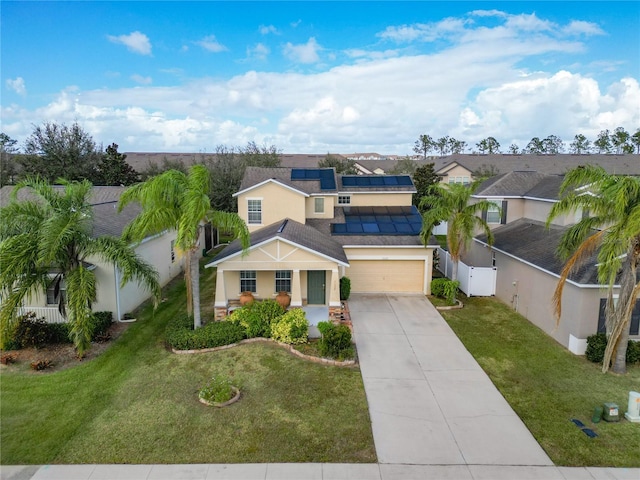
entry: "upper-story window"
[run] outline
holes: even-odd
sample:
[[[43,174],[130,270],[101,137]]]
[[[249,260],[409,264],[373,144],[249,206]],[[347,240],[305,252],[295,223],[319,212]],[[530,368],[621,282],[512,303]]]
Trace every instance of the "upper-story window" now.
[[[262,224],[262,199],[248,199],[248,213],[247,218],[249,224]]]
[[[500,224],[502,220],[502,215],[500,209],[500,202],[492,202],[487,211],[486,220],[487,224]]]
[[[338,198],[338,204],[341,205],[350,205],[351,203],[351,199],[350,195],[339,195]]]
[[[322,197],[316,197],[314,200],[314,213],[319,214],[325,213],[324,212],[324,198]]]
[[[450,175],[448,184],[461,184],[468,185],[470,182],[470,177],[468,176],[451,176]]]

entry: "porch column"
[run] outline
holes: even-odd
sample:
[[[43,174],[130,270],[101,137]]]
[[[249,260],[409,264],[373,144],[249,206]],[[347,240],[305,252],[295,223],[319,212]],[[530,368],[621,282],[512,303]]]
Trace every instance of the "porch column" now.
[[[300,274],[300,269],[295,269],[291,272],[293,273],[291,291],[291,302],[290,307],[302,307],[301,285]]]
[[[216,286],[214,306],[215,312],[215,319],[218,320],[223,318],[227,315],[228,301],[226,294],[225,285],[224,272],[221,268],[217,268],[216,275]]]
[[[329,295],[329,307],[340,307],[341,305],[340,299],[339,272],[337,268],[331,270],[330,288]]]

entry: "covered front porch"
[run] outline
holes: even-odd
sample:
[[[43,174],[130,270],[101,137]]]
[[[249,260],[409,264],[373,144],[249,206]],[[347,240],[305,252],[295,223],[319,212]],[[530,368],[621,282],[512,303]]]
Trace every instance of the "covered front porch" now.
[[[340,291],[340,270],[336,264],[333,268],[322,270],[315,270],[295,268],[289,265],[282,265],[283,269],[269,270],[248,269],[234,270],[218,267],[216,274],[215,311],[216,319],[224,318],[229,312],[230,308],[240,305],[240,297],[243,292],[251,292],[255,300],[274,299],[284,291],[290,298],[290,308],[312,307],[325,307],[328,311],[329,316],[336,316],[341,312]]]

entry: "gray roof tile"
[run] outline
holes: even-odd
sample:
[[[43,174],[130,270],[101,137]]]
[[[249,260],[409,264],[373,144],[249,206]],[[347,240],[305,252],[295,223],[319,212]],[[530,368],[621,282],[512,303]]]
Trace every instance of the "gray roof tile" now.
[[[317,194],[321,193],[325,194],[336,193],[338,189],[324,190],[320,189],[320,180],[291,180],[291,168],[281,167],[262,168],[260,167],[247,167],[240,186],[240,191],[250,188],[267,180],[272,179],[297,190],[309,194]]]

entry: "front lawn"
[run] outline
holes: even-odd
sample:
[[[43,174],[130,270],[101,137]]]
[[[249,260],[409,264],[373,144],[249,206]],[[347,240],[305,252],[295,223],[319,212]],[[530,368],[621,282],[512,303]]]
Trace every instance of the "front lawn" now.
[[[623,420],[618,423],[591,423],[593,409],[607,401],[617,403],[622,417],[627,408],[628,392],[640,389],[640,366],[629,367],[625,377],[601,373],[600,366],[572,354],[539,329],[497,299],[472,297],[463,299],[464,309],[440,312],[545,450],[555,464],[570,466],[595,466],[640,467],[640,425]],[[569,420],[576,418],[598,434],[598,438],[589,438]]]
[[[108,350],[96,359],[80,363],[77,367],[53,373],[18,372],[3,370],[0,388],[1,464],[106,463],[224,463],[257,462],[375,462],[376,458],[363,383],[358,369],[323,366],[300,359],[274,345],[262,344],[245,345],[219,352],[188,355],[171,354],[164,346],[164,329],[169,319],[185,309],[183,281],[178,281],[163,294],[168,298],[155,312],[149,307],[141,309],[138,318]],[[215,374],[227,374],[242,391],[242,399],[234,405],[221,410],[198,403],[198,390]],[[202,276],[203,297],[214,289],[215,273],[206,269]]]

